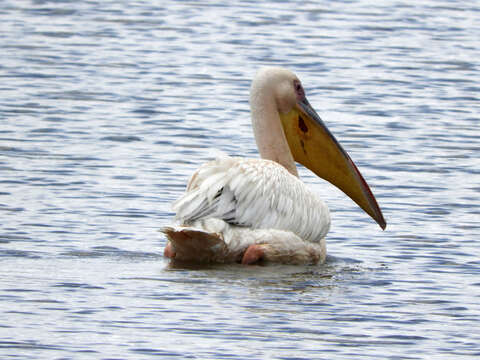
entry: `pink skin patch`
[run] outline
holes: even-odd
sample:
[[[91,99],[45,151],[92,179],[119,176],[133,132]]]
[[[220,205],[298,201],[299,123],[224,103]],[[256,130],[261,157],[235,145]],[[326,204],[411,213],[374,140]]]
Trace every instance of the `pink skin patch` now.
[[[174,258],[176,254],[172,247],[172,246],[170,242],[168,242],[164,250],[164,256],[172,259]]]
[[[256,245],[250,245],[247,249],[243,256],[242,261],[242,265],[247,265],[254,264],[258,262],[263,258],[264,254],[264,250],[262,246],[258,245],[254,244]]]

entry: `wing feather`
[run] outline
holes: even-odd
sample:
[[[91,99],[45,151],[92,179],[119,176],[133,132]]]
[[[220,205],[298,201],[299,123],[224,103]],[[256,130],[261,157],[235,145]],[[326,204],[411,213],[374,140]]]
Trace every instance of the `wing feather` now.
[[[325,236],[330,226],[330,218],[327,206],[318,196],[307,188],[299,179],[292,175],[280,165],[272,161],[259,159],[246,159],[223,156],[213,161],[202,165],[192,176],[185,194],[173,204],[173,208],[179,221],[185,224],[204,218],[218,218],[235,225],[245,226],[257,229],[274,229],[291,231],[298,236],[306,240],[317,242]]]

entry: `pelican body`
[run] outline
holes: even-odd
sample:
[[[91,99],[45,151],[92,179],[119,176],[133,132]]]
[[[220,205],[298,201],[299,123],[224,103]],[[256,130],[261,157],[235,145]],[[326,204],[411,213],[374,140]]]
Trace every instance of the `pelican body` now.
[[[322,263],[326,257],[325,237],[330,227],[330,215],[327,205],[299,179],[295,162],[299,162],[316,174],[339,188],[355,202],[385,230],[386,224],[377,202],[368,185],[349,156],[330,132],[307,100],[302,84],[295,74],[283,68],[267,67],[259,70],[252,83],[250,94],[250,102],[253,130],[261,159],[250,159],[220,155],[213,161],[203,164],[190,178],[186,191],[173,205],[178,225],[164,227],[162,231],[169,240],[163,254],[172,259],[199,262],[240,262],[248,264],[264,261],[293,264]]]

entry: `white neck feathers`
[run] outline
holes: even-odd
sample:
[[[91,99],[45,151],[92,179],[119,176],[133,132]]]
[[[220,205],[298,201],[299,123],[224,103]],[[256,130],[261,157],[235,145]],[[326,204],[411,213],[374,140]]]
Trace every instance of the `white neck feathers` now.
[[[283,129],[280,118],[275,93],[275,87],[277,83],[275,80],[275,69],[267,68],[260,71],[255,78],[252,84],[250,92],[250,103],[253,129],[260,156],[264,159],[272,160],[284,166],[289,172],[298,177],[298,172]]]

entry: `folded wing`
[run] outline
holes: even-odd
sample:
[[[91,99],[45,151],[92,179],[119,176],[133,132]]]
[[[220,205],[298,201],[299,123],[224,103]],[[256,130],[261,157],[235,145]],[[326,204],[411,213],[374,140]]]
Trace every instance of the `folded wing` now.
[[[330,224],[330,218],[327,206],[317,195],[309,190],[299,179],[292,175],[280,165],[270,160],[237,158],[226,156],[221,156],[215,160],[205,164],[196,171],[190,180],[185,194],[173,204],[173,208],[176,212],[177,219],[183,224],[187,225],[199,220],[209,218],[217,218],[234,225],[256,229],[274,229],[290,231],[304,240],[318,242],[327,234]]]

